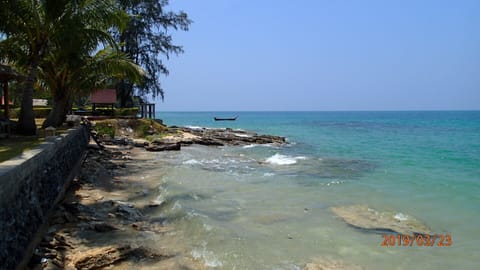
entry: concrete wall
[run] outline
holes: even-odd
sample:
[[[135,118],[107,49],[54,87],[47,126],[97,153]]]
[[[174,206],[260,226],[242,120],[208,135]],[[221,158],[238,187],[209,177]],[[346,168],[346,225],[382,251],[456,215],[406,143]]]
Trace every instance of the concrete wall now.
[[[78,169],[89,139],[88,131],[85,127],[79,126],[60,136],[49,138],[37,148],[25,152],[20,156],[11,160],[0,163],[0,269],[17,269],[23,267],[25,263],[24,258],[30,256],[33,248],[38,240],[38,233],[41,229],[46,227],[46,222],[54,206],[62,197],[68,184],[74,176],[74,172]]]

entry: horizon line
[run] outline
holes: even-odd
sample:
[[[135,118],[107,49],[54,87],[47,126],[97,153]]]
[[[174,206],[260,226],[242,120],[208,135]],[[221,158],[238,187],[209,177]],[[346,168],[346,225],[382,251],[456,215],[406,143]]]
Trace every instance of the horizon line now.
[[[230,113],[235,112],[241,113],[239,112],[471,112],[480,111],[480,109],[423,109],[401,110],[397,110],[393,109],[391,110],[183,110],[156,110],[155,113],[160,112],[169,112],[167,113],[174,112],[226,112]]]

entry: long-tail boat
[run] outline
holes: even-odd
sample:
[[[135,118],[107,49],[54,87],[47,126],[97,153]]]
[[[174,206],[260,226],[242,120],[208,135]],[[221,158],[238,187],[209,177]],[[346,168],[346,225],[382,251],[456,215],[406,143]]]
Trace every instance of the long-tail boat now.
[[[226,118],[214,117],[214,120],[217,121],[234,121],[239,117],[237,116],[230,118]]]

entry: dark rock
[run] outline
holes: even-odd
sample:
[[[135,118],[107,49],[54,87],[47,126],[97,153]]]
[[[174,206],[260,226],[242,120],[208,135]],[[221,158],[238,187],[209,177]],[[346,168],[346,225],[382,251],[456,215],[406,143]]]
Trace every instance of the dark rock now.
[[[162,205],[163,202],[162,201],[154,200],[155,201],[151,201],[146,205],[151,208],[157,207],[161,205]]]
[[[121,137],[116,137],[113,139],[113,143],[115,144],[122,145],[128,145],[129,143],[129,139],[127,137],[123,137],[123,136]]]
[[[128,254],[132,252],[132,247],[125,245],[127,246],[113,247],[108,247],[94,248],[88,251],[77,256],[74,261],[74,264],[77,269],[82,269],[86,270],[93,269],[99,269],[108,266],[126,259],[128,256]]]
[[[142,219],[143,215],[141,212],[132,205],[127,204],[113,201],[112,204],[114,207],[114,212],[115,216],[120,217],[121,217],[126,220],[135,222]]]
[[[200,138],[189,141],[182,141],[183,144],[192,143],[211,146],[236,145],[243,145],[255,143],[258,144],[285,144],[287,140],[283,137],[268,135],[260,135],[254,132],[247,131],[241,130],[235,130],[230,128],[222,129],[194,128],[189,128],[184,127],[180,128],[177,128],[181,131],[195,135]]]
[[[181,143],[168,143],[163,144],[153,144],[146,147],[144,148],[148,151],[177,151],[181,149]]]
[[[224,143],[221,141],[220,140],[207,137],[202,137],[200,140],[196,141],[197,144],[209,146],[224,146]]]
[[[149,145],[149,142],[147,140],[143,139],[133,139],[131,143],[133,146],[138,147],[144,147]]]
[[[90,224],[90,228],[98,232],[106,232],[116,230],[118,230],[118,228],[110,224],[103,222],[97,222]]]
[[[170,254],[161,254],[145,248],[143,247],[134,248],[129,245],[125,245],[121,246],[111,246],[96,248],[94,248],[88,251],[75,256],[74,260],[74,264],[77,269],[82,269],[86,270],[95,269],[101,269],[107,266],[114,265],[122,261],[133,259],[137,260],[140,259],[149,259],[153,260],[158,261],[174,257],[174,255]]]

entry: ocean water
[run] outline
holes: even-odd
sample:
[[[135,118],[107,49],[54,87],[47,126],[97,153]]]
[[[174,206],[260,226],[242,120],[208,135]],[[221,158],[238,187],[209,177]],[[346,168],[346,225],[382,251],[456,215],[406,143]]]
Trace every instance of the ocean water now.
[[[288,137],[289,144],[284,146],[205,147],[195,146],[184,147],[181,152],[163,152],[155,154],[148,177],[158,182],[157,199],[165,203],[156,215],[166,223],[175,227],[174,241],[193,257],[203,261],[210,269],[302,269],[306,262],[327,259],[361,266],[368,269],[480,269],[480,126],[480,112],[454,112],[242,112],[236,113],[216,112],[158,112],[156,116],[169,125],[236,128]],[[414,217],[428,225],[435,233],[451,235],[453,244],[447,247],[403,246],[384,247],[382,234],[359,229],[348,225],[331,211],[330,207],[356,204],[395,214],[399,217]],[[214,122],[213,116],[239,116],[236,122]]]

